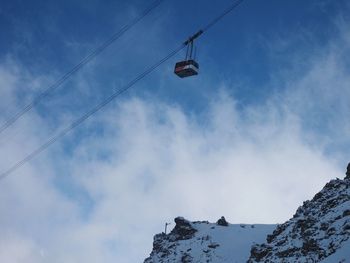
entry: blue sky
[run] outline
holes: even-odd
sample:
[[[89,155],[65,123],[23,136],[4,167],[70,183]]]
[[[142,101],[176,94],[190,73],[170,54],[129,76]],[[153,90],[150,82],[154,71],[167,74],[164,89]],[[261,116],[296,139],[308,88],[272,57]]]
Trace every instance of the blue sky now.
[[[285,62],[286,55],[297,52],[312,52],[316,42],[318,46],[326,45],[330,38],[336,34],[332,20],[337,12],[344,9],[345,1],[330,1],[325,3],[318,1],[291,1],[285,2],[273,1],[268,4],[260,1],[248,1],[234,14],[227,17],[199,40],[198,44],[202,75],[195,79],[186,81],[174,80],[175,76],[167,74],[173,85],[181,85],[183,89],[174,89],[171,93],[166,89],[155,88],[156,95],[167,98],[178,103],[182,103],[187,100],[181,95],[186,91],[185,97],[201,100],[197,93],[213,93],[215,89],[188,93],[187,85],[200,82],[215,83],[225,80],[236,82],[235,78],[242,79],[252,86],[261,86],[252,90],[238,89],[233,91],[245,102],[254,101],[268,97],[270,85],[265,86],[273,76],[272,72],[288,67]],[[43,1],[20,2],[13,1],[2,4],[1,29],[4,40],[1,44],[1,57],[12,56],[20,61],[24,67],[36,74],[62,74],[76,64],[82,57],[115,32],[133,15],[146,6],[142,1],[121,2],[117,1],[108,1],[101,4],[96,1],[87,1],[83,3],[78,1],[57,2]],[[214,7],[210,1],[174,2],[169,1],[162,6],[124,36],[122,40],[111,47],[95,61],[99,68],[96,76],[89,76],[105,87],[95,87],[96,94],[103,94],[111,89],[112,84],[120,80],[127,81],[146,66],[149,59],[156,60],[203,26],[231,2],[223,1]],[[292,35],[312,31],[311,39],[299,38],[290,46],[271,51],[269,42]],[[66,89],[75,89],[67,82]],[[152,81],[160,80],[157,73]],[[168,69],[163,67],[158,73]],[[124,74],[120,74],[121,66]],[[189,104],[193,106],[193,99]]]
[[[232,223],[273,223],[286,221],[304,200],[310,198],[330,179],[343,176],[349,154],[349,131],[350,31],[349,4],[345,1],[269,1],[245,0],[242,5],[212,28],[197,41],[200,75],[183,80],[173,74],[174,63],[184,57],[184,53],[178,54],[81,126],[0,183],[0,228],[0,262],[141,262],[151,250],[153,235],[163,230],[163,224],[180,215],[193,220],[216,220],[223,215]],[[0,6],[0,124],[15,113],[148,6],[144,1],[47,1],[3,1]],[[14,125],[0,136],[0,169],[4,170],[30,152],[97,103],[127,83],[151,64],[159,60],[225,9],[232,1],[173,1],[167,0]]]
[[[301,55],[315,53],[315,46],[320,47],[329,44],[330,37],[336,37],[334,18],[346,5],[345,1],[290,1],[286,2],[274,1],[268,4],[258,1],[246,1],[235,14],[228,16],[200,39],[197,43],[202,74],[195,78],[184,81],[171,74],[172,64],[183,57],[183,53],[165,65],[144,82],[153,83],[145,88],[137,88],[136,95],[149,94],[182,105],[188,110],[203,110],[207,103],[207,98],[216,93],[217,89],[213,84],[225,82],[233,83],[230,90],[242,104],[264,102],[274,89],[270,82],[281,71],[289,70],[289,58],[297,53]],[[145,5],[142,1],[125,2],[115,1],[106,2],[102,5],[96,1],[89,1],[82,3],[78,1],[44,2],[21,2],[11,1],[3,4],[1,10],[1,29],[3,37],[7,41],[2,41],[0,54],[3,59],[8,56],[21,63],[29,72],[38,75],[50,75],[55,79],[70,69],[82,58],[120,28]],[[219,5],[213,6],[210,1],[170,2],[165,3],[100,56],[89,66],[93,72],[86,68],[57,92],[57,96],[67,95],[68,107],[78,102],[73,98],[81,95],[73,92],[77,90],[75,80],[82,78],[92,82],[88,95],[80,98],[84,100],[78,107],[83,110],[90,102],[91,97],[106,96],[114,89],[131,79],[148,65],[150,61],[155,61],[204,25],[231,2],[222,0]],[[273,47],[274,43],[289,38],[289,36],[299,36],[285,46]],[[162,82],[167,83],[166,87],[160,86]],[[282,84],[276,89],[284,89]],[[62,110],[56,108],[54,112]],[[45,108],[41,111],[51,110]]]

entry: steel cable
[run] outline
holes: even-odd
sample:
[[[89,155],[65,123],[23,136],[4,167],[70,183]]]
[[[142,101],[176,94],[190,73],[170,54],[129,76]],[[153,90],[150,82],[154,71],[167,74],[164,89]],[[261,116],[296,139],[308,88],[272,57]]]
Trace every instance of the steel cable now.
[[[101,102],[92,108],[65,128],[63,129],[39,147],[33,151],[24,158],[13,165],[8,169],[4,172],[0,174],[0,181],[8,176],[13,172],[31,160],[58,140],[63,137],[69,132],[81,124],[86,120],[111,102],[116,98],[125,92],[165,62],[175,55],[180,51],[185,48],[188,43],[188,40],[172,51],[166,56],[154,64],[149,67],[126,85]],[[225,16],[236,8],[236,7],[245,0],[237,0],[227,9],[219,16],[212,20],[207,26],[203,28],[202,33],[206,32],[210,28]]]
[[[134,26],[165,0],[157,0],[140,14],[139,16],[134,19],[128,24],[123,27],[116,33],[106,41],[94,50],[88,55],[84,58],[76,65],[53,84],[44,90],[37,96],[28,104],[15,114],[6,121],[0,128],[0,134],[15,123],[19,119],[25,114],[38,104],[42,100],[59,87],[68,79],[77,72],[84,66],[101,53],[108,47],[117,40],[125,33]]]

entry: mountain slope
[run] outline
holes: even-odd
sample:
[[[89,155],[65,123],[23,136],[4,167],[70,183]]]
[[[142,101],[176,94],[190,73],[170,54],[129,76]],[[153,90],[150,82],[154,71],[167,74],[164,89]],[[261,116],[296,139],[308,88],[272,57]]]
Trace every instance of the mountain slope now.
[[[320,262],[340,249],[349,243],[350,231],[350,180],[346,179],[343,180],[337,179],[331,181],[318,193],[314,197],[311,201],[306,201],[296,212],[292,219],[277,227],[272,234],[267,236],[267,242],[263,244],[252,246],[251,255],[249,262]],[[350,249],[347,252],[347,259],[350,260]],[[331,261],[335,263],[340,261]]]
[[[228,224],[223,217],[216,224],[204,221],[200,222],[191,222],[181,217],[175,218],[176,227],[167,235],[163,233],[159,234],[154,237],[153,250],[149,258],[144,261],[146,263],[184,262],[201,262],[221,263],[228,262],[232,263],[237,262],[245,262],[250,253],[250,248],[254,242],[260,242],[264,241],[267,234],[272,232],[276,225],[242,225]]]
[[[154,237],[153,250],[144,263],[187,262],[196,262],[225,263],[243,262],[254,263],[258,262],[273,263],[277,262],[286,263],[309,263],[313,262],[330,263],[350,262],[350,163],[344,180],[338,179],[332,180],[318,193],[314,196],[312,200],[306,201],[297,210],[294,216],[286,222],[280,225],[238,225],[228,224],[224,218],[219,219],[216,224],[204,221],[200,222],[190,222],[181,217],[175,218],[176,227],[168,234],[159,234]]]

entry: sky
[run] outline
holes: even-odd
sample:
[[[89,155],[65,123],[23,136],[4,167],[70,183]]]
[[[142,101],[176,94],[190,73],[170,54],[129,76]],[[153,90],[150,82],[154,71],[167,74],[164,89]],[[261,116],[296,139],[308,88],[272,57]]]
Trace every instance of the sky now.
[[[114,262],[127,263],[142,262],[152,250],[153,235],[163,232],[164,224],[181,215],[190,220],[207,220],[214,222],[223,215],[230,223],[282,223],[290,218],[303,201],[309,199],[331,179],[343,178],[349,158],[350,105],[348,101],[350,94],[350,5],[345,1],[315,0],[276,1],[246,0],[233,12],[200,37],[196,43],[200,75],[182,80],[173,74],[174,63],[185,58],[184,52],[178,54],[117,99],[31,161],[0,181],[0,262]],[[73,67],[84,57],[144,10],[152,1],[122,1],[38,1],[2,0],[0,6],[0,124],[2,124]],[[162,4],[6,131],[0,134],[0,170],[4,171],[23,158],[92,107],[122,87],[152,64],[158,61],[219,14],[232,2],[228,0],[212,1],[176,1],[166,0]]]

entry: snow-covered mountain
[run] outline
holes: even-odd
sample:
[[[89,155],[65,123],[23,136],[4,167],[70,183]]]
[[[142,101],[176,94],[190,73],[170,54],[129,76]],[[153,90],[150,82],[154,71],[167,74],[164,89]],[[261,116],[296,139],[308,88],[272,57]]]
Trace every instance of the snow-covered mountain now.
[[[317,193],[311,201],[306,201],[302,206],[298,208],[293,218],[281,225],[278,225],[272,234],[268,235],[265,244],[252,246],[251,255],[249,262],[346,262],[350,262],[350,249],[344,250],[345,247],[350,248],[350,178],[344,180],[338,179],[330,181],[319,193]],[[345,253],[346,255],[340,256]]]
[[[149,258],[145,259],[145,263],[176,262],[228,262],[232,263],[237,262],[245,262],[250,254],[250,248],[254,242],[263,242],[267,234],[272,232],[276,225],[247,225],[243,224],[239,225],[232,224],[228,224],[224,218],[219,219],[217,223],[211,223],[204,221],[191,222],[181,217],[177,217],[175,220],[176,225],[172,231],[167,235],[163,233],[159,234],[154,237],[153,250]]]
[[[279,225],[264,225],[228,224],[223,217],[216,223],[210,223],[206,221],[191,222],[181,217],[175,218],[175,227],[169,234],[161,233],[154,236],[153,250],[144,263],[193,262],[223,263],[228,262],[246,262],[250,263],[261,262],[281,263],[298,262],[303,263],[316,262],[329,263],[350,262],[350,163],[345,180],[337,179],[331,181],[309,201],[305,201],[292,218],[283,224]]]

